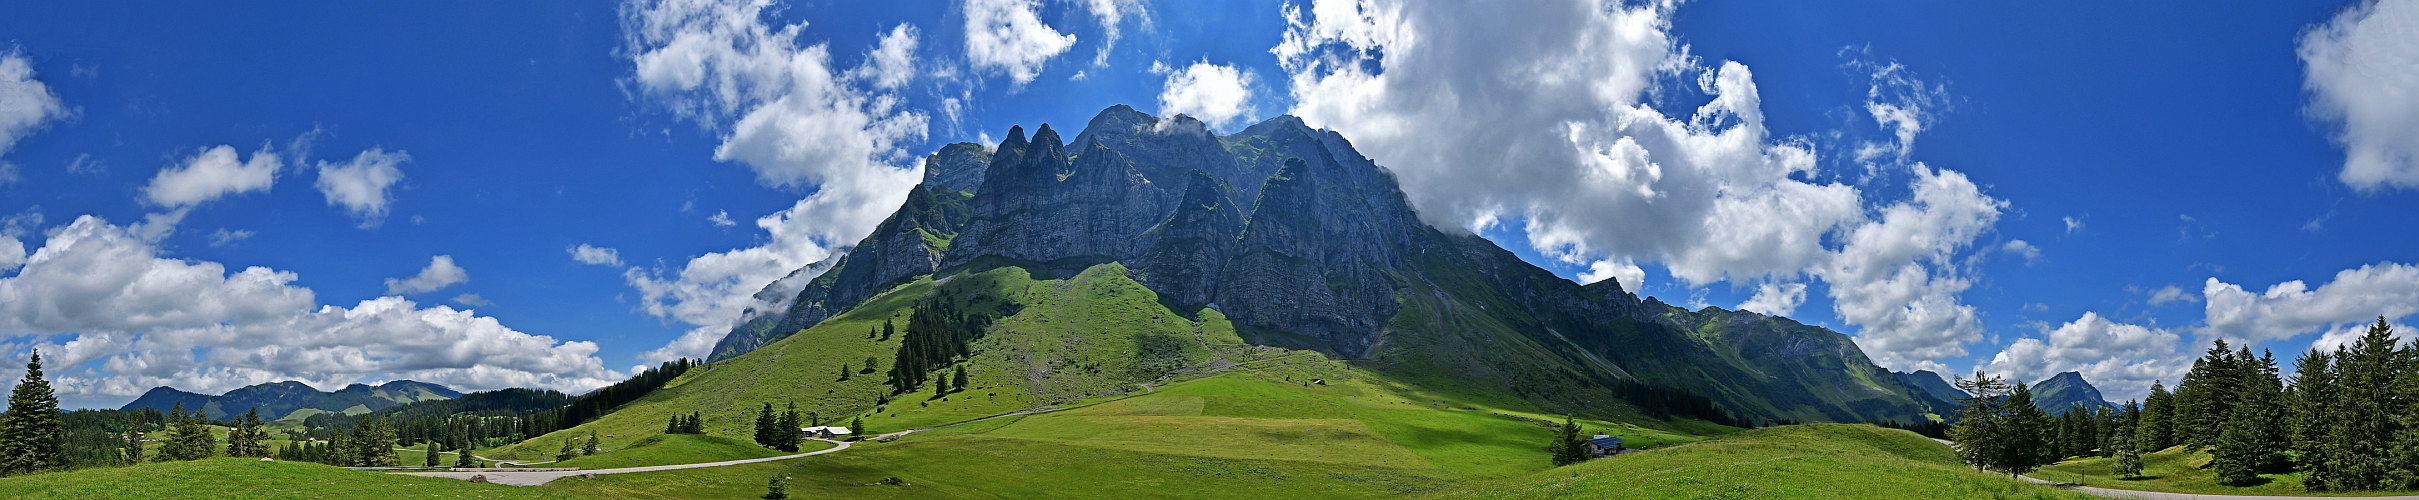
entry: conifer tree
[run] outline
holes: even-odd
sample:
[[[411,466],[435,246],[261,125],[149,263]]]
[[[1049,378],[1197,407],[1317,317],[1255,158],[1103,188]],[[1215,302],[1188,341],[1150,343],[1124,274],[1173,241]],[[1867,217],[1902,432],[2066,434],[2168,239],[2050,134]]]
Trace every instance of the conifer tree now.
[[[477,466],[472,448],[466,444],[454,450],[457,456],[456,460],[453,467],[458,468],[473,468]]]
[[[1557,427],[1553,436],[1546,448],[1552,461],[1555,466],[1563,466],[1585,461],[1586,453],[1582,443],[1581,432],[1574,419],[1567,415],[1565,421],[1561,426]]]
[[[2322,468],[2329,469],[2316,475],[2325,477],[2324,488],[2338,490],[2380,489],[2389,485],[2396,471],[2387,447],[2396,440],[2397,411],[2408,411],[2407,404],[2394,402],[2396,373],[2406,352],[2397,352],[2391,333],[2391,326],[2381,317],[2362,337],[2336,354],[2338,390],[2331,414],[2336,418],[2325,444],[2330,449]]]
[[[886,319],[882,327],[882,332],[877,342],[891,340],[895,332],[894,325],[890,320]]]
[[[558,462],[568,460],[575,456],[575,447],[573,443],[576,439],[567,436],[562,447],[554,459]]]
[[[790,402],[787,409],[777,421],[776,430],[776,448],[786,451],[796,452],[803,443],[802,420],[803,416],[799,412],[794,402]]]
[[[268,452],[262,443],[268,436],[262,428],[265,423],[258,417],[257,406],[236,420],[237,427],[230,429],[227,440],[227,455],[233,457],[247,457],[266,456]]]
[[[1949,431],[1953,447],[1963,461],[1979,470],[1995,469],[2001,439],[2004,416],[2005,400],[2001,398],[2007,388],[2003,378],[1989,375],[1978,369],[1972,378],[1958,377],[1954,383],[1957,388],[1967,393],[1969,397],[1958,399],[1961,405],[1958,424]]]
[[[141,420],[130,415],[126,422],[126,429],[121,446],[125,462],[129,464],[138,464],[144,459],[144,447],[142,439],[146,424]]]
[[[424,454],[424,459],[423,466],[428,467],[436,467],[440,466],[440,456],[438,442],[431,440],[426,443]]]
[[[2174,426],[2177,440],[2195,450],[2205,448],[2213,444],[2212,440],[2222,432],[2225,421],[2233,412],[2232,404],[2238,399],[2235,391],[2240,385],[2236,379],[2239,372],[2236,356],[2223,339],[2217,339],[2203,357],[2197,360],[2177,389],[2178,406],[2175,410],[2178,418]]]
[[[2336,419],[2329,411],[2334,404],[2336,385],[2332,356],[2326,352],[2313,348],[2301,356],[2287,401],[2287,426],[2298,469],[2304,472],[2305,485],[2320,485],[2325,483],[2326,473],[2322,465],[2332,450],[2325,445],[2329,429]]]
[[[934,380],[934,398],[938,398],[947,395],[950,391],[950,387],[949,380],[945,377],[936,377]]]
[[[67,464],[64,449],[65,433],[56,396],[43,374],[40,355],[38,349],[32,353],[23,378],[10,392],[6,416],[0,416],[0,474],[17,475],[64,468]]]
[[[594,455],[598,452],[599,440],[598,432],[592,429],[591,434],[586,442],[584,443],[581,451],[583,456],[590,456]]]
[[[400,462],[393,448],[397,443],[395,431],[391,422],[378,418],[374,414],[363,416],[354,430],[352,461],[357,467],[385,467],[398,466]]]
[[[844,362],[839,371],[839,381],[845,381],[850,379],[852,372],[851,366]]]
[[[964,365],[959,365],[956,369],[951,381],[952,386],[961,391],[967,390],[968,386],[968,376]]]
[[[2255,422],[2258,411],[2250,404],[2239,405],[2236,414],[2227,421],[2226,427],[2216,439],[2210,464],[2217,477],[2218,483],[2233,486],[2248,486],[2256,484],[2259,479],[2256,463],[2262,451],[2258,448],[2256,435],[2259,431]]]
[[[852,419],[849,428],[851,432],[851,440],[865,439],[865,427],[863,426],[862,417],[857,417]]]
[[[763,403],[754,421],[753,434],[753,440],[761,446],[772,447],[777,446],[775,434],[776,418],[772,407],[769,403]]]
[[[2060,457],[2052,457],[2046,438],[2046,432],[2052,424],[2047,414],[2034,405],[2032,395],[2027,385],[2019,381],[2007,397],[2005,421],[2002,426],[1996,468],[2013,476],[2030,473],[2043,465],[2056,462]]]
[[[2159,381],[2154,381],[2151,391],[2143,404],[2142,413],[2139,417],[2137,441],[2139,450],[2154,452],[2175,445],[2172,430],[2174,401],[2173,396]]]
[[[879,359],[870,355],[865,361],[863,367],[859,372],[869,374],[879,372]]]
[[[2140,452],[2136,448],[2137,425],[2126,425],[2125,418],[2121,417],[2115,431],[2115,437],[2111,447],[2115,456],[2114,473],[2121,479],[2129,479],[2139,477],[2143,467],[2140,457]],[[2134,401],[2128,401],[2119,414],[2124,415],[2139,415],[2140,407]]]

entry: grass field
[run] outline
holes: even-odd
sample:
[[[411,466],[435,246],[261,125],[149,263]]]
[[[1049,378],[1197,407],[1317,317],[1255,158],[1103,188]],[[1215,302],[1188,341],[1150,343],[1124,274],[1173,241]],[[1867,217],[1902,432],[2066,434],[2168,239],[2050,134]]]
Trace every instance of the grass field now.
[[[1679,446],[1618,456],[1511,478],[1473,483],[1431,496],[1437,498],[1679,498],[1704,499],[1876,499],[1918,498],[2001,499],[2083,499],[2096,497],[2013,481],[2003,476],[1978,473],[1963,466],[1947,447],[1910,432],[1853,424],[1815,424],[1753,430]]]
[[[324,465],[293,462],[262,462],[255,458],[219,458],[185,462],[150,463],[129,467],[101,468],[62,473],[38,474],[0,480],[0,498],[23,499],[174,499],[197,498],[295,499],[442,497],[453,498],[546,499],[585,498],[545,489],[469,483],[463,481],[348,470]]]
[[[2409,491],[2373,492],[2311,492],[2303,488],[2300,473],[2265,474],[2266,483],[2244,487],[2218,485],[2214,470],[2202,468],[2212,459],[2208,452],[2189,452],[2181,446],[2143,455],[2143,477],[2119,480],[2113,473],[2114,458],[2089,458],[2070,460],[2047,466],[2031,476],[2037,478],[2104,488],[2196,494],[2234,495],[2319,496],[2342,496],[2346,497],[2400,495],[2410,495]]]

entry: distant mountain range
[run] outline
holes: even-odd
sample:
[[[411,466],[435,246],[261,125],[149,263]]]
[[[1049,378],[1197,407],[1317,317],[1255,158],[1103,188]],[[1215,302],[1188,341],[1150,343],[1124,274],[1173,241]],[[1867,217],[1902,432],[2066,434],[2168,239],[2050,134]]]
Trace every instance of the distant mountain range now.
[[[408,380],[398,380],[375,386],[356,384],[331,392],[323,392],[297,381],[267,383],[240,388],[215,396],[184,391],[164,386],[156,387],[124,406],[120,410],[151,408],[166,412],[180,404],[188,411],[200,410],[207,418],[222,419],[240,415],[256,407],[264,420],[298,419],[322,412],[363,413],[413,402],[459,398],[461,393],[440,385]]]
[[[1901,382],[1921,391],[1923,396],[1937,403],[1936,407],[1945,408],[1954,408],[1959,399],[1969,397],[1968,393],[1957,388],[1935,372],[1927,370],[1918,370],[1912,373],[1902,372],[1892,372]]]

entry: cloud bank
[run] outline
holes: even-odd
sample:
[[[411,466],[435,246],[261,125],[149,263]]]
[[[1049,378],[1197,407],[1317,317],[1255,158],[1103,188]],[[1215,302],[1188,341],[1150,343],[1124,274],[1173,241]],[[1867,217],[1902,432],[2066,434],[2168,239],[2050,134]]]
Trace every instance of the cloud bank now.
[[[54,384],[71,406],[121,400],[160,384],[208,394],[264,382],[299,380],[327,390],[358,381],[406,378],[442,384],[465,391],[531,386],[577,392],[603,386],[627,376],[602,367],[594,342],[564,342],[507,328],[495,319],[440,305],[427,308],[393,295],[362,301],[351,307],[317,304],[312,290],[292,285],[298,274],[255,266],[231,273],[220,263],[170,258],[136,230],[87,215],[47,232],[47,240],[13,277],[0,278],[0,342],[14,356],[36,347],[49,355]]]
[[[1479,1],[1317,0],[1284,8],[1288,30],[1275,48],[1298,117],[1349,136],[1361,150],[1399,174],[1405,189],[1431,223],[1476,230],[1521,220],[1531,246],[1547,256],[1587,268],[1587,279],[1618,277],[1635,290],[1639,263],[1658,263],[1691,287],[1720,282],[1759,289],[1743,307],[1766,311],[1792,311],[1812,281],[1822,282],[1840,319],[1861,327],[1855,338],[1876,362],[1891,368],[1944,368],[1931,360],[1966,355],[1965,345],[1982,340],[1977,312],[1957,298],[1974,280],[1959,264],[2008,207],[1959,172],[1915,162],[1906,155],[1941,101],[1937,87],[1926,87],[1895,64],[1862,64],[1874,83],[1865,109],[1891,139],[1871,142],[1857,158],[1865,179],[1904,179],[1908,197],[1883,200],[1859,185],[1819,180],[1841,176],[1822,169],[1810,139],[1776,136],[1765,128],[1753,72],[1738,62],[1707,63],[1688,53],[1668,30],[1675,2],[1605,3],[1575,0],[1505,4]],[[1706,102],[1676,115],[1657,110],[1656,100],[1691,89],[1662,87],[1658,81],[1692,81]]]
[[[624,269],[624,279],[639,292],[642,312],[694,326],[667,347],[642,354],[650,362],[703,355],[755,302],[752,294],[797,269],[832,256],[834,246],[856,242],[903,202],[907,188],[920,180],[921,170],[907,149],[927,138],[928,115],[905,107],[901,98],[887,91],[913,79],[915,28],[903,24],[884,34],[874,50],[854,67],[839,66],[824,44],[803,45],[797,40],[804,24],[780,24],[766,19],[767,2],[672,0],[624,4],[624,54],[633,65],[627,81],[643,99],[722,137],[714,158],[747,166],[765,186],[812,190],[789,208],[754,220],[766,234],[761,245],[697,256],[678,266]],[[1030,55],[1052,44],[1025,39],[1047,29],[1032,15],[1030,2],[992,1],[969,6],[970,17],[979,6],[1008,33],[991,33],[989,54],[974,58],[1028,79],[1045,58]]]
[[[2299,41],[2298,54],[2305,66],[2304,86],[2312,96],[2306,111],[2336,128],[2333,139],[2345,149],[2346,159],[2338,177],[2341,182],[2365,192],[2391,188],[2419,189],[2419,91],[2419,51],[2419,5],[2417,1],[2356,2],[2328,22],[2308,28]]]

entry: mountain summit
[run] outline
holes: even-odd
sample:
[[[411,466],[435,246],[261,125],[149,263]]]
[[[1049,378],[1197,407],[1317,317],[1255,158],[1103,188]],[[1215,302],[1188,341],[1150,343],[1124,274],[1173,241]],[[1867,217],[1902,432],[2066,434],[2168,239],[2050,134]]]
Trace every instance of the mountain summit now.
[[[2062,415],[2070,409],[2080,406],[2089,409],[2113,409],[2117,406],[2104,400],[2100,391],[2082,378],[2078,372],[2068,371],[2056,375],[2031,386],[2034,405],[2052,415]]]
[[[779,306],[758,312],[715,345],[711,360],[734,358],[857,307],[868,299],[926,276],[934,280],[1006,267],[1022,268],[1039,280],[1076,277],[1099,265],[1117,264],[1173,311],[1216,310],[1248,343],[1319,351],[1400,376],[1464,391],[1515,397],[1559,413],[1702,406],[1747,420],[1854,421],[1873,419],[1924,421],[1939,412],[1929,396],[1872,364],[1847,336],[1780,317],[1711,307],[1691,311],[1632,294],[1611,279],[1583,286],[1538,268],[1480,237],[1423,224],[1391,172],[1358,152],[1344,136],[1283,115],[1222,137],[1186,115],[1161,119],[1120,104],[1098,113],[1070,143],[1053,126],[1012,127],[998,145],[952,144],[926,158],[926,178],[878,228],[795,293],[771,287],[759,296]]]

